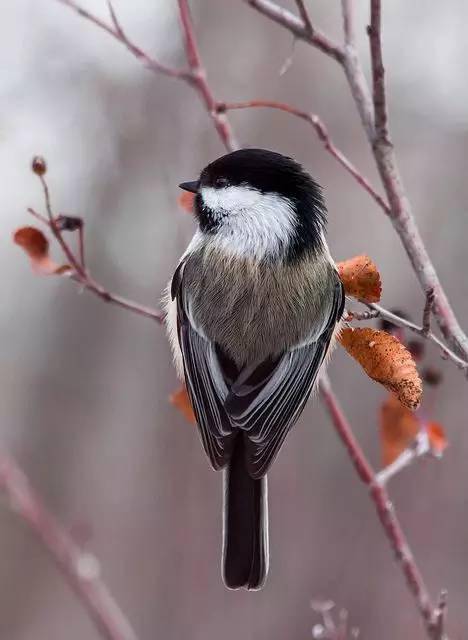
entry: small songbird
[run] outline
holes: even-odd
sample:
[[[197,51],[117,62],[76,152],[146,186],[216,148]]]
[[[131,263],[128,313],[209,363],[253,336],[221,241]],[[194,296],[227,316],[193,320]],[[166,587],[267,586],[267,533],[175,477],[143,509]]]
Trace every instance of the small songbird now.
[[[222,575],[227,588],[259,589],[264,585],[268,570],[267,472],[289,431],[297,421],[317,380],[318,374],[339,329],[344,303],[343,288],[325,239],[326,210],[320,187],[297,162],[278,153],[261,149],[243,149],[223,156],[205,167],[196,181],[179,184],[181,188],[194,193],[194,208],[198,229],[179,263],[168,289],[166,305],[166,322],[178,372],[185,381],[205,451],[214,469],[224,469],[224,499]]]

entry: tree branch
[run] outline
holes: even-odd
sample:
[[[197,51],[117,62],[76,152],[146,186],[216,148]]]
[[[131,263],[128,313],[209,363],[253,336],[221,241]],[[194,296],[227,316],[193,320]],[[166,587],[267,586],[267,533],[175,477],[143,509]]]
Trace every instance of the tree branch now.
[[[309,34],[313,34],[314,29],[313,28],[308,11],[305,6],[304,0],[295,0],[302,22],[303,21],[305,28]]]
[[[133,43],[126,36],[118,20],[112,5],[111,0],[107,0],[112,23],[112,27],[83,8],[74,0],[56,0],[73,10],[80,16],[96,25],[122,44],[152,72],[183,80],[196,90],[213,122],[221,140],[228,151],[232,151],[238,148],[230,123],[225,115],[217,113],[215,108],[217,103],[215,98],[207,81],[206,72],[199,53],[194,32],[193,24],[187,0],[178,0],[179,14],[183,33],[185,50],[189,69],[175,69],[162,64]]]
[[[122,44],[151,71],[175,78],[180,78],[186,81],[191,81],[191,75],[190,70],[173,68],[161,63],[154,58],[150,56],[126,37],[118,22],[114,11],[110,2],[107,3],[110,11],[113,27],[107,24],[96,16],[84,9],[74,0],[57,0],[57,1],[73,10],[79,15],[106,32]]]
[[[383,484],[379,483],[371,466],[353,434],[352,429],[332,389],[329,379],[326,374],[321,376],[320,385],[321,397],[329,413],[338,435],[345,447],[359,477],[368,488],[377,514],[385,534],[395,555],[396,560],[404,575],[408,586],[414,598],[430,638],[434,638],[434,626],[435,608],[431,601],[428,590],[397,517],[393,505]]]
[[[72,270],[70,277],[84,288],[90,291],[105,301],[156,321],[162,324],[163,316],[161,311],[136,303],[111,292],[106,289],[94,279],[86,268],[84,257],[85,250],[84,245],[83,228],[84,224],[81,218],[69,218],[65,216],[54,216],[49,190],[45,176],[45,169],[43,173],[34,172],[39,176],[44,195],[47,217],[41,215],[32,208],[28,208],[28,212],[50,228],[62,250]],[[79,231],[79,258],[77,258],[63,234],[63,230],[72,228]],[[39,158],[45,168],[47,164],[43,159]],[[73,220],[73,225],[67,222]]]
[[[312,30],[310,31],[307,24],[303,19],[296,16],[291,12],[276,4],[270,0],[243,0],[248,4],[262,14],[268,17],[278,24],[285,27],[295,35],[299,39],[304,40],[320,50],[324,53],[342,64],[344,59],[344,51],[341,46],[316,28],[311,24]]]
[[[224,145],[228,151],[232,151],[238,148],[238,144],[235,139],[233,131],[229,122],[225,114],[218,113],[216,109],[217,102],[208,84],[206,72],[203,66],[194,31],[188,0],[178,0],[179,12],[184,35],[184,39],[186,54],[192,73],[193,83],[199,94],[207,110]]]
[[[345,43],[346,47],[355,47],[355,24],[353,6],[353,0],[342,0],[343,32],[344,30]]]
[[[373,91],[373,98],[375,121],[375,141],[383,145],[390,145],[388,126],[387,105],[385,86],[385,72],[383,64],[381,41],[381,7],[380,0],[370,0],[371,14],[371,23],[367,29],[370,43]]]
[[[404,318],[395,314],[381,306],[375,303],[363,303],[376,314],[371,317],[380,317],[389,321],[395,325],[407,329],[432,342],[441,350],[443,357],[451,360],[456,364],[458,368],[468,373],[468,361],[461,358],[453,351],[444,344],[434,333],[425,331],[424,327],[419,326]],[[352,319],[359,320],[368,318],[364,317],[362,318],[357,314],[352,313]]]
[[[430,332],[431,318],[432,310],[434,303],[434,290],[430,289],[426,295],[426,301],[423,313],[423,317],[422,328],[424,335],[428,336]]]
[[[223,112],[236,109],[257,108],[269,108],[282,111],[295,116],[309,123],[314,129],[319,139],[323,144],[324,147],[361,186],[365,189],[381,208],[388,214],[391,211],[388,205],[371,184],[370,182],[334,144],[330,137],[327,128],[319,116],[313,113],[300,110],[288,104],[275,101],[263,100],[252,100],[250,101],[231,103],[218,103],[217,107],[218,111]]]
[[[82,551],[48,511],[30,484],[28,479],[12,458],[0,450],[0,491],[6,498],[13,512],[18,515],[49,553],[89,614],[102,638],[109,640],[137,640],[135,632],[100,577],[100,569],[97,559],[88,552]]]

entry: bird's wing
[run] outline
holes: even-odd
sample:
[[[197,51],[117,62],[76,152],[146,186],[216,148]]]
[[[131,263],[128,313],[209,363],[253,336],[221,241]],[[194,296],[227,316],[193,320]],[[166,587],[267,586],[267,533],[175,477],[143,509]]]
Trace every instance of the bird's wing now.
[[[186,383],[205,450],[214,469],[222,468],[230,458],[235,434],[241,430],[246,433],[247,464],[250,475],[255,478],[263,476],[276,455],[288,432],[299,416],[315,383],[318,372],[327,352],[336,324],[341,317],[344,305],[344,292],[338,277],[330,305],[324,315],[324,323],[306,342],[282,354],[238,371],[229,357],[216,345],[205,336],[202,328],[196,326],[191,311],[190,296],[184,291],[183,280],[184,263],[180,264],[174,276],[171,291],[177,301],[179,342],[183,355]]]
[[[344,303],[344,294],[342,285],[337,276],[333,298],[327,311],[323,326],[305,343],[284,353],[275,360],[266,361],[256,366],[244,370],[232,386],[225,402],[225,407],[233,427],[239,428],[247,432],[247,465],[251,476],[255,478],[263,476],[278,452],[287,434],[298,418],[303,409],[317,378],[317,375],[327,353],[334,330],[343,313]]]
[[[214,469],[219,469],[225,466],[230,457],[233,442],[232,427],[224,406],[228,391],[225,376],[219,362],[216,346],[205,337],[202,330],[196,327],[191,316],[189,297],[185,294],[183,286],[183,275],[184,263],[181,262],[174,276],[171,288],[171,295],[177,299],[178,338],[183,357],[185,378],[187,389],[194,411],[204,448]]]

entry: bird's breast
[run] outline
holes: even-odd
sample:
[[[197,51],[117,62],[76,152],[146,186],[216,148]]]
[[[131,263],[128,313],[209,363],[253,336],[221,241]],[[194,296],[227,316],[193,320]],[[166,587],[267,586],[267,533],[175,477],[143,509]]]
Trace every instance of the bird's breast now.
[[[303,342],[320,326],[325,322],[336,274],[333,266],[325,255],[318,257],[311,255],[293,263],[253,261],[205,249],[193,254],[187,261],[184,273],[184,290],[189,299],[193,321],[209,339],[217,343],[240,365],[259,361],[282,352]]]

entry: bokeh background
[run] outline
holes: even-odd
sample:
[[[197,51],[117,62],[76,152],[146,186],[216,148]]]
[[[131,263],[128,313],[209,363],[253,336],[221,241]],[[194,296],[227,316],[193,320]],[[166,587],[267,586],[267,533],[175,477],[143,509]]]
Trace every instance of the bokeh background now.
[[[108,306],[63,279],[35,277],[10,234],[28,221],[26,206],[43,207],[39,183],[28,167],[33,154],[45,155],[55,209],[85,217],[88,261],[96,278],[112,290],[145,303],[155,305],[195,227],[192,218],[177,208],[178,181],[194,178],[206,163],[225,152],[196,94],[183,83],[149,73],[116,42],[53,0],[5,0],[0,7],[0,216],[1,446],[13,453],[49,506],[66,526],[88,534],[87,546],[99,557],[105,579],[142,640],[309,638],[317,617],[310,608],[311,598],[330,598],[347,611],[365,639],[424,638],[417,612],[379,526],[374,510],[318,400],[310,403],[270,473],[271,574],[263,592],[227,592],[221,582],[219,564],[221,537],[221,477],[210,470],[194,430],[167,401],[177,384],[164,331],[150,321]],[[466,146],[468,134],[466,65],[468,6],[463,0],[436,2],[394,0],[384,6],[384,39],[393,138],[421,232],[462,324],[468,329]],[[337,144],[378,184],[369,151],[344,79],[337,65],[306,45],[297,42],[292,68],[281,77],[279,72],[292,47],[292,36],[237,0],[191,0],[194,20],[211,85],[220,100],[279,99],[322,114]],[[426,391],[422,412],[445,425],[450,445],[442,461],[422,461],[392,481],[391,495],[433,595],[444,586],[450,593],[450,631],[454,639],[468,635],[467,386],[462,374],[429,347],[426,359],[444,370],[443,385]],[[384,306],[401,308],[418,320],[425,300],[390,223],[363,190],[327,155],[307,124],[281,113],[254,110],[233,113],[232,121],[241,144],[271,148],[297,157],[324,186],[330,212],[329,241],[337,260],[365,251],[378,263],[384,282]],[[96,640],[97,631],[43,549],[6,505],[0,509],[0,638],[7,640]],[[163,61],[184,64],[176,4],[168,0],[115,0],[116,10],[131,39]],[[332,380],[358,436],[374,464],[380,465],[378,411],[385,394],[339,349],[329,367]],[[308,2],[317,24],[341,39],[339,1]],[[368,2],[357,2],[361,53],[368,69],[365,29]],[[91,0],[82,3],[106,18],[105,1]]]

